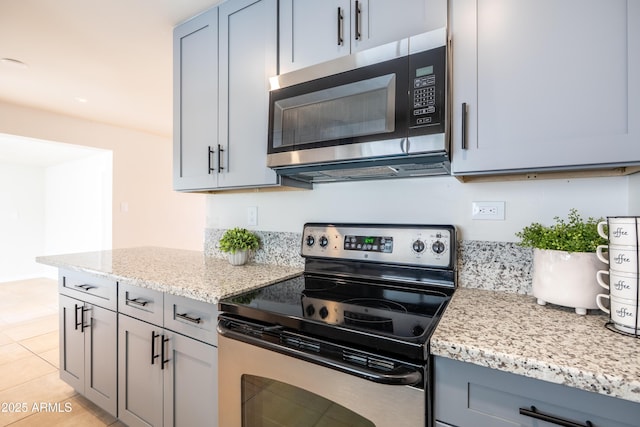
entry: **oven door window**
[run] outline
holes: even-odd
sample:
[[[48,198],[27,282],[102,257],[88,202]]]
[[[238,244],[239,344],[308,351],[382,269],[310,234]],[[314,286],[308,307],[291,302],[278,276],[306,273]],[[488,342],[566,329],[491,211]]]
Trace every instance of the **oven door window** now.
[[[376,427],[373,423],[350,410],[318,395],[291,385],[262,377],[244,374],[241,378],[242,402],[242,427],[279,427],[283,426],[312,427],[330,426],[335,427],[347,426],[358,427]]]

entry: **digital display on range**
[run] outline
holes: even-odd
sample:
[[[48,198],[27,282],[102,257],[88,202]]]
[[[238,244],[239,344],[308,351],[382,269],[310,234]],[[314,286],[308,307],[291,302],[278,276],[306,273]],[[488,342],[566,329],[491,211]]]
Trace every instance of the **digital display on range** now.
[[[361,236],[349,235],[344,238],[344,250],[366,251],[388,253],[393,253],[393,237],[371,236]]]

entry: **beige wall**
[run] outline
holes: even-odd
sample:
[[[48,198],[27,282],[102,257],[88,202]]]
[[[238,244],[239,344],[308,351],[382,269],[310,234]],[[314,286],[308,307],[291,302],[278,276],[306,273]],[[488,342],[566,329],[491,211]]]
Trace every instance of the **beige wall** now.
[[[183,194],[172,191],[172,144],[170,138],[84,120],[40,110],[0,102],[0,133],[10,134],[112,150],[113,154],[113,232],[112,240],[114,248],[152,245],[187,249],[202,250],[205,221],[205,196],[200,194]],[[124,202],[128,205],[128,212],[123,212],[121,207]]]

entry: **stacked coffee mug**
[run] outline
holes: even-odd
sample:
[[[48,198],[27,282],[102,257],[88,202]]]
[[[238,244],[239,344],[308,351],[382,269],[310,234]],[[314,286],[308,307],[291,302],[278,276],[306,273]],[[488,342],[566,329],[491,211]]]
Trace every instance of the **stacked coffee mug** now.
[[[599,308],[609,314],[613,325],[617,330],[637,336],[640,336],[640,301],[639,297],[640,283],[639,245],[640,235],[640,217],[620,216],[610,217],[598,224],[598,233],[604,238],[608,239],[608,245],[601,245],[597,247],[596,254],[599,259],[609,265],[609,270],[601,270],[597,272],[597,281],[608,293],[597,295],[596,302]],[[608,226],[608,233],[604,232],[604,226]],[[609,300],[608,307],[602,300]],[[608,275],[608,280],[604,278]]]

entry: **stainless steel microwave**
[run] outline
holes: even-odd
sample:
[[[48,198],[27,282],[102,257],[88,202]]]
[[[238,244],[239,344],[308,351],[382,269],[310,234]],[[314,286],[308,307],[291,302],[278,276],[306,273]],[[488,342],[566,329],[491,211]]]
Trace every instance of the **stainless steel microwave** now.
[[[325,182],[450,174],[449,139],[449,77],[447,31],[443,28],[272,78],[269,100],[269,124],[267,164],[280,175],[307,182]]]

